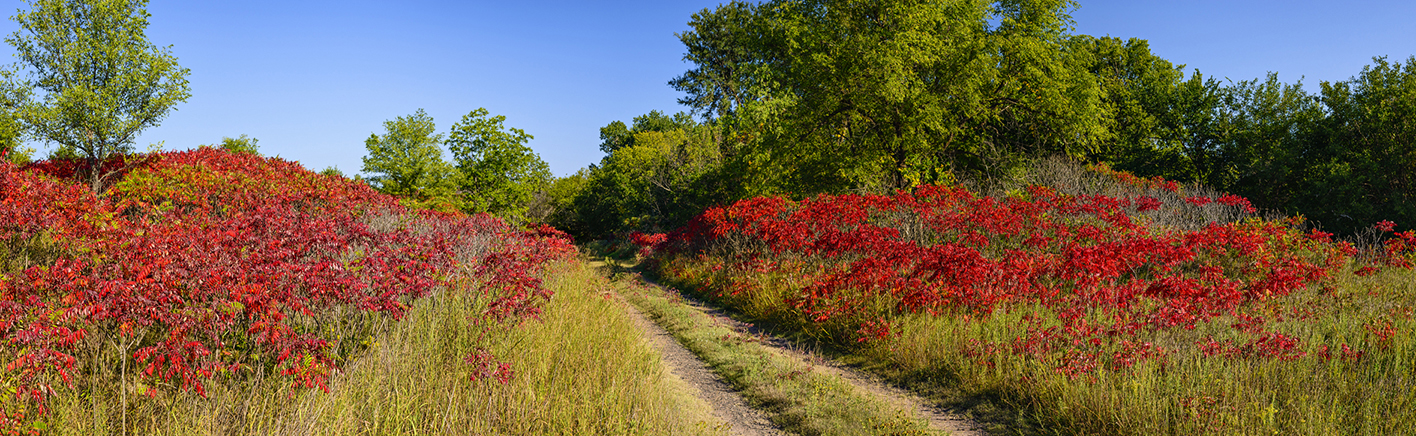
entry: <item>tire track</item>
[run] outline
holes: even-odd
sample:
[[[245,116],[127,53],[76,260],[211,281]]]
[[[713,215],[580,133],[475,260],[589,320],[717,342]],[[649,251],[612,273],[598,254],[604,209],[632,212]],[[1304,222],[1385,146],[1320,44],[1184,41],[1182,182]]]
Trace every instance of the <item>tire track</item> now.
[[[648,285],[660,288],[667,294],[675,296],[683,304],[708,316],[716,324],[730,329],[739,334],[752,337],[771,352],[807,365],[811,371],[839,378],[859,390],[897,409],[907,411],[919,418],[926,420],[930,429],[954,436],[987,436],[983,426],[969,417],[940,408],[906,390],[892,385],[871,374],[845,365],[797,346],[786,339],[772,335],[751,324],[735,320],[721,310],[711,307],[697,299],[643,277],[637,279]],[[684,352],[689,353],[661,328],[653,326]],[[701,361],[694,358],[698,365],[707,370]]]
[[[814,371],[841,378],[856,388],[895,408],[908,411],[928,422],[931,429],[955,436],[986,436],[983,426],[971,418],[931,405],[928,401],[905,390],[892,385],[871,374],[845,365],[797,346],[786,339],[771,335],[751,324],[735,320],[719,309],[713,308],[694,298],[683,294],[674,289],[662,286],[644,279],[650,285],[659,286],[667,292],[678,295],[685,304],[709,316],[719,325],[729,328],[740,334],[756,338],[772,352],[805,363]]]
[[[763,413],[748,406],[744,399],[691,352],[682,345],[667,331],[652,321],[635,307],[621,300],[622,305],[644,332],[651,345],[660,351],[667,370],[688,384],[696,394],[712,407],[714,416],[726,424],[727,434],[734,436],[776,436],[785,434],[772,425]]]

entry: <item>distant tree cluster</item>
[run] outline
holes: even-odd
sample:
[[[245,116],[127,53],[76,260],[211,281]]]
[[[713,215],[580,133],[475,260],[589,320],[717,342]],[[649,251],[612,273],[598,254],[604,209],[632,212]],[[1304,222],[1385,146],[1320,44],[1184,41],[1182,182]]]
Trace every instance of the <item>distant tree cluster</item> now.
[[[599,164],[556,182],[560,187],[556,194],[562,206],[549,218],[552,223],[579,235],[608,235],[625,228],[666,229],[693,216],[722,196],[718,191],[723,185],[723,156],[716,142],[714,126],[696,123],[686,112],[670,116],[654,111],[634,119],[629,127],[617,121],[601,129],[602,148],[608,154]]]
[[[367,180],[381,192],[401,197],[408,206],[447,211],[459,210],[468,213],[489,213],[516,221],[539,220],[543,217],[527,213],[544,211],[532,207],[537,195],[545,191],[552,178],[547,164],[526,144],[534,137],[523,130],[504,126],[505,116],[493,116],[483,107],[466,114],[446,135],[438,133],[433,119],[420,109],[415,114],[384,122],[384,134],[371,134],[365,142],[368,155],[363,158],[363,172],[370,175]],[[452,153],[452,162],[444,161],[444,146]]]
[[[1185,79],[1177,68],[1149,53],[1142,41],[1080,38],[1095,53],[1094,70],[1107,92],[1103,101],[1114,113],[1111,123],[1115,138],[1090,158],[1144,176],[1157,175],[1176,180],[1197,182],[1250,198],[1261,207],[1292,214],[1302,214],[1330,232],[1353,233],[1385,219],[1416,226],[1416,107],[1416,57],[1399,64],[1380,57],[1352,78],[1338,82],[1321,82],[1318,94],[1306,92],[1300,83],[1282,84],[1272,72],[1263,80],[1249,80],[1225,84],[1196,73]]]

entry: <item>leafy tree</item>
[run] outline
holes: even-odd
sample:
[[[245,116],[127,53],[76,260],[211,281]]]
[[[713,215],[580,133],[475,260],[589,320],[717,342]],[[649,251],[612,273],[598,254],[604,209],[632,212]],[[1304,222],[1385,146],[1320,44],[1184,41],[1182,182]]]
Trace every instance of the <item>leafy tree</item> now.
[[[672,83],[687,93],[696,110],[734,113],[753,101],[779,101],[791,106],[779,113],[780,133],[758,141],[781,183],[788,191],[804,193],[875,186],[881,189],[937,180],[954,170],[995,174],[1006,171],[1030,155],[1059,153],[1080,156],[1093,151],[1106,138],[1098,89],[1085,64],[1069,50],[1065,30],[1071,25],[1067,11],[1074,3],[1064,0],[967,1],[946,3],[905,0],[862,2],[843,0],[778,0],[753,7],[734,3],[695,16],[694,30],[680,35],[696,67]],[[753,129],[753,124],[736,123],[740,128]]]
[[[363,158],[363,172],[371,174],[368,180],[375,188],[384,193],[404,198],[412,206],[446,210],[455,209],[458,203],[455,193],[456,186],[455,169],[443,159],[441,144],[443,136],[435,133],[436,127],[432,118],[420,108],[415,114],[384,122],[385,131],[384,135],[372,134],[364,143],[369,154]]]
[[[678,101],[708,119],[730,119],[742,106],[765,97],[770,90],[770,72],[762,55],[763,50],[753,32],[762,26],[756,4],[733,1],[714,10],[705,9],[693,15],[688,25],[694,30],[676,34],[687,50],[683,59],[699,66],[670,81],[672,87],[687,94]]]
[[[1308,159],[1312,136],[1325,116],[1319,98],[1303,90],[1301,82],[1286,85],[1278,81],[1276,74],[1270,73],[1264,81],[1254,80],[1242,81],[1224,89],[1223,102],[1214,134],[1217,146],[1209,150],[1203,182],[1211,186],[1247,197],[1259,204],[1270,208],[1298,212],[1290,208],[1297,195],[1311,188],[1304,169],[1311,164]]]
[[[719,200],[716,184],[722,164],[722,157],[714,140],[711,126],[700,125],[664,131],[647,130],[634,134],[632,145],[617,150],[590,169],[587,179],[572,202],[573,213],[561,218],[574,218],[565,226],[581,238],[600,238],[631,230],[666,231],[684,223],[695,214]]]
[[[1117,168],[1145,176],[1161,176],[1174,180],[1190,182],[1210,179],[1222,134],[1221,121],[1227,90],[1212,78],[1208,79],[1197,71],[1186,77],[1182,68],[1151,53],[1147,41],[1138,39],[1098,38],[1085,35],[1071,36],[1068,44],[1071,52],[1083,61],[1100,86],[1103,121],[1106,132],[1103,145],[1087,156],[1087,160],[1108,162]]]
[[[1370,226],[1378,220],[1392,220],[1407,228],[1416,227],[1416,55],[1401,63],[1379,57],[1356,76],[1343,82],[1321,84],[1321,102],[1328,116],[1322,119],[1302,157],[1309,165],[1303,174],[1312,183],[1295,202],[1293,209],[1304,211],[1332,231],[1353,232]]]
[[[602,142],[599,147],[605,154],[612,154],[615,150],[626,147],[628,142],[632,140],[633,135],[624,122],[616,120],[604,127],[600,128],[600,138]]]
[[[568,176],[553,178],[548,184],[545,190],[538,192],[535,199],[528,208],[527,217],[528,221],[548,223],[563,230],[576,234],[582,232],[578,211],[574,206],[574,201],[585,189],[592,175],[590,168],[582,168],[575,173]]]
[[[655,109],[647,114],[636,117],[632,120],[632,127],[627,127],[622,121],[615,121],[600,129],[600,137],[602,141],[600,148],[607,154],[611,154],[619,149],[633,146],[637,134],[647,132],[665,132],[684,129],[690,129],[697,125],[689,114],[680,112],[668,117]]]
[[[257,145],[258,141],[256,138],[251,138],[244,134],[236,138],[224,137],[217,147],[234,153],[245,154],[260,155]]]
[[[491,116],[485,108],[479,108],[465,115],[460,122],[453,126],[446,142],[454,157],[460,176],[460,190],[465,200],[464,211],[474,213],[485,212],[512,219],[524,219],[528,206],[537,191],[542,190],[552,177],[548,165],[525,144],[534,138],[521,129],[504,127],[505,116]]]
[[[19,148],[25,136],[25,128],[18,112],[21,105],[28,97],[28,89],[16,85],[15,71],[7,69],[0,69],[0,151],[13,161],[25,161],[33,151]]]
[[[178,66],[170,47],[158,48],[149,42],[144,32],[150,15],[145,10],[146,0],[31,0],[29,11],[22,11],[13,17],[20,28],[6,39],[29,74],[24,82],[12,82],[11,86],[38,89],[37,99],[27,98],[18,105],[18,118],[28,125],[34,137],[72,150],[87,160],[89,184],[94,191],[103,192],[105,181],[117,171],[105,169],[104,163],[111,155],[130,151],[139,131],[157,125],[177,104],[189,98],[188,70]]]

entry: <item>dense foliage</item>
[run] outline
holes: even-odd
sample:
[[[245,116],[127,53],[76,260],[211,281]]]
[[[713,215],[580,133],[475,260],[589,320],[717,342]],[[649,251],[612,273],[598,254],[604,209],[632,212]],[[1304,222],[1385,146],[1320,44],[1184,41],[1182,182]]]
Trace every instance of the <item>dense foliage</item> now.
[[[730,307],[899,368],[917,371],[950,389],[979,390],[998,384],[1040,410],[1053,430],[1068,428],[1082,434],[1381,433],[1408,433],[1416,423],[1403,417],[1413,383],[1410,362],[1413,294],[1409,285],[1416,231],[1393,233],[1394,223],[1384,220],[1371,229],[1390,238],[1360,255],[1357,247],[1318,230],[1300,230],[1301,219],[1261,220],[1247,199],[1232,194],[1216,195],[1162,179],[1142,179],[1099,166],[1073,185],[1031,186],[991,197],[962,187],[926,185],[889,195],[821,195],[799,201],[761,196],[709,209],[675,233],[632,235],[664,275]],[[1266,421],[1250,418],[1270,407]],[[1233,380],[1233,384],[1213,385],[1209,379]],[[1309,394],[1324,405],[1305,404]]]
[[[1070,34],[1071,1],[1045,0],[937,2],[891,1],[776,0],[761,2],[732,2],[692,15],[688,31],[678,34],[692,68],[669,83],[687,95],[681,100],[703,123],[651,111],[631,124],[615,121],[600,130],[605,160],[590,168],[586,191],[560,225],[585,238],[602,238],[633,231],[660,231],[680,225],[703,208],[761,195],[783,195],[800,200],[820,193],[887,192],[920,185],[1011,178],[1037,160],[1056,156],[1109,165],[1141,176],[1200,183],[1249,198],[1261,209],[1302,216],[1320,228],[1348,237],[1379,220],[1414,223],[1412,123],[1416,118],[1416,57],[1398,63],[1379,57],[1350,80],[1319,83],[1317,93],[1269,77],[1226,83],[1154,55],[1145,40]],[[639,134],[684,132],[675,149],[633,150]],[[645,170],[666,165],[687,167],[676,171]]]
[[[1350,235],[1377,221],[1416,222],[1411,200],[1416,194],[1410,179],[1414,163],[1409,145],[1416,142],[1411,120],[1416,119],[1416,57],[1399,64],[1380,57],[1350,80],[1320,83],[1318,94],[1306,92],[1301,83],[1283,84],[1272,74],[1262,80],[1242,81],[1225,86],[1196,74],[1183,81],[1178,73],[1163,74],[1168,64],[1135,52],[1099,57],[1099,70],[1116,83],[1108,100],[1126,115],[1117,117],[1119,137],[1111,149],[1093,158],[1142,175],[1157,175],[1183,181],[1194,181],[1251,198],[1257,205],[1291,214],[1302,214],[1328,230]],[[1097,44],[1098,54],[1115,53],[1115,47]]]
[[[1181,195],[1177,184],[1132,197],[1060,194],[1050,187],[1034,186],[1007,198],[980,196],[963,187],[927,186],[894,195],[824,195],[792,203],[780,197],[753,198],[707,211],[664,242],[688,253],[711,253],[744,262],[749,269],[804,274],[803,281],[810,284],[790,303],[813,322],[839,321],[856,341],[888,335],[888,317],[904,313],[971,313],[985,316],[1004,306],[1033,301],[1059,312],[1063,330],[1089,337],[1126,338],[1142,331],[1191,328],[1249,303],[1286,294],[1329,278],[1353,254],[1350,245],[1332,244],[1327,233],[1294,231],[1288,223],[1253,219],[1214,223],[1215,218],[1243,217],[1255,211],[1246,199],[1228,194],[1217,198]],[[1090,330],[1067,323],[1086,322],[1085,314],[1100,309],[1118,323]],[[1180,215],[1192,221],[1177,229],[1156,225],[1158,217]]]
[[[682,223],[722,196],[714,190],[724,183],[722,154],[713,141],[714,132],[710,126],[687,123],[659,123],[671,119],[653,112],[637,119],[630,130],[614,123],[602,129],[603,147],[611,153],[585,174],[574,175],[582,180],[573,189],[556,193],[569,198],[566,204],[570,211],[551,217],[552,223],[582,238],[601,238],[613,235],[623,229],[667,229]],[[687,118],[683,113],[674,118],[681,121]]]
[[[0,429],[17,429],[43,412],[46,399],[112,381],[95,379],[106,368],[122,368],[123,390],[133,383],[150,396],[166,390],[200,392],[213,380],[244,380],[256,377],[280,377],[297,386],[325,388],[328,378],[370,338],[375,320],[400,317],[415,299],[439,292],[464,292],[482,296],[484,325],[493,335],[499,327],[537,314],[548,293],[539,286],[538,271],[546,261],[572,252],[563,234],[545,227],[524,232],[488,215],[469,216],[407,209],[361,182],[309,172],[296,163],[210,148],[145,156],[102,197],[69,179],[83,163],[46,161],[23,168],[0,163],[0,238],[6,240],[0,284],[0,360],[6,362],[0,382],[8,394],[0,399]],[[487,366],[485,376],[506,378],[512,369],[488,356],[468,356],[475,365]]]

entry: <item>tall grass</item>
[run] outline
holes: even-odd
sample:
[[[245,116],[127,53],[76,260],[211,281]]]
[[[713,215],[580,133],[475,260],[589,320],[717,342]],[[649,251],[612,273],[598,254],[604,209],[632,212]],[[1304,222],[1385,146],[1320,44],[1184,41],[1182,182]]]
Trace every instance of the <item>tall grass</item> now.
[[[1416,273],[1396,271],[1368,278],[1354,277],[1327,293],[1317,288],[1291,297],[1288,305],[1329,304],[1327,312],[1316,319],[1275,322],[1271,330],[1299,338],[1310,355],[1293,360],[1206,357],[1196,345],[1206,336],[1242,338],[1227,325],[1237,320],[1221,319],[1193,330],[1151,337],[1173,352],[1161,361],[1148,361],[1124,371],[1101,371],[1076,380],[1057,373],[1049,363],[1015,356],[991,359],[988,366],[961,352],[966,346],[963,338],[988,338],[1003,342],[1015,335],[1021,316],[1045,316],[1040,309],[1023,309],[978,323],[950,317],[911,316],[901,320],[899,335],[858,352],[877,369],[904,383],[950,383],[956,390],[953,400],[963,404],[968,398],[994,397],[1036,415],[1042,426],[1081,434],[1189,435],[1194,434],[1234,434],[1371,435],[1416,434],[1416,415],[1409,413],[1416,404],[1416,345],[1409,334],[1416,325],[1407,317],[1382,317],[1393,309],[1407,311],[1416,300]],[[1379,341],[1364,329],[1376,319],[1391,319],[1400,333],[1388,341]],[[1347,344],[1352,350],[1363,350],[1362,358],[1345,358],[1337,344]],[[1332,358],[1320,356],[1325,345]]]
[[[834,376],[814,370],[812,363],[800,361],[761,343],[763,338],[735,330],[687,304],[678,293],[643,284],[636,275],[618,275],[618,293],[661,325],[736,390],[754,407],[764,412],[768,419],[787,432],[810,436],[909,436],[934,434],[923,421],[904,410],[900,410]]]
[[[597,274],[579,261],[554,266],[545,284],[556,293],[538,321],[530,321],[494,338],[482,338],[474,322],[483,310],[475,299],[443,294],[418,301],[403,320],[389,324],[370,339],[369,348],[347,365],[344,373],[334,378],[330,393],[293,389],[276,382],[211,383],[206,399],[190,393],[152,399],[141,394],[142,386],[129,386],[128,434],[177,435],[207,434],[316,435],[403,435],[426,434],[475,435],[714,434],[716,426],[706,406],[666,372],[657,354],[618,303],[604,297]],[[122,434],[120,392],[114,388],[91,392],[65,392],[57,398],[44,425],[54,435]],[[499,361],[511,362],[514,375],[504,384],[494,377],[473,378],[479,369],[465,361],[480,344]]]
[[[806,293],[822,271],[843,266],[857,258],[819,259],[786,250],[765,250],[761,241],[733,241],[730,234],[720,245],[697,252],[660,254],[654,261],[666,279],[766,324],[835,346],[850,360],[932,397],[990,420],[995,431],[1012,434],[1143,435],[1337,435],[1416,434],[1416,338],[1416,271],[1394,267],[1358,274],[1365,257],[1336,268],[1333,277],[1283,295],[1270,295],[1245,302],[1238,310],[1183,328],[1147,328],[1130,337],[1095,336],[1096,344],[1068,344],[1043,352],[1022,351],[1033,330],[1064,327],[1056,308],[1020,300],[985,311],[941,309],[908,313],[887,295],[860,303],[883,305],[861,311],[888,316],[889,335],[861,343],[846,339],[861,335],[852,324],[820,322],[791,302]],[[996,181],[974,187],[1001,197],[1016,195],[1017,186],[1041,182],[1069,195],[1150,196],[1167,205],[1184,205],[1186,195],[1209,195],[1197,186],[1175,190],[1141,186],[1153,181],[1117,183],[1110,175],[1089,173],[1053,160],[1014,181]],[[1213,204],[1175,214],[1152,213],[1146,221],[1157,231],[1185,231],[1244,217]],[[1116,366],[1124,341],[1156,346],[1163,354]],[[1268,334],[1295,339],[1296,349],[1268,355],[1253,345]],[[1094,309],[1069,325],[1112,325],[1116,314]],[[910,219],[886,216],[905,240],[931,241],[910,231]],[[1072,353],[1100,353],[1084,359],[1097,365],[1079,372],[1069,363]],[[1261,330],[1245,325],[1249,316],[1262,318]],[[983,249],[985,255],[1002,256],[1006,247]]]
[[[987,317],[915,314],[894,319],[891,337],[866,344],[836,348],[850,360],[895,382],[931,395],[935,400],[991,420],[993,430],[1026,434],[1196,435],[1200,434],[1387,435],[1416,434],[1416,367],[1416,323],[1410,315],[1416,308],[1416,272],[1395,269],[1364,277],[1346,273],[1328,289],[1315,287],[1272,301],[1274,307],[1321,307],[1315,318],[1293,317],[1269,324],[1268,330],[1299,338],[1306,356],[1292,359],[1204,356],[1200,341],[1233,339],[1239,344],[1253,337],[1230,327],[1239,320],[1224,316],[1190,330],[1161,332],[1145,338],[1170,351],[1165,359],[1145,361],[1119,372],[1105,369],[1074,378],[1058,372],[1054,361],[1003,353],[983,359],[965,353],[973,341],[1008,343],[1018,335],[1026,317],[1048,319],[1051,311],[1042,307],[1014,307]],[[699,285],[699,295],[714,298],[764,323],[828,342],[834,334],[804,320],[782,297],[800,290],[799,281],[776,274],[737,278],[737,295],[722,298],[705,286],[718,263],[685,257],[672,260],[679,286]],[[1382,340],[1370,330],[1388,321],[1397,334]],[[1347,345],[1354,354],[1344,354],[1341,345]]]

